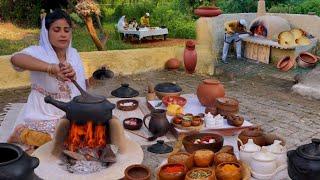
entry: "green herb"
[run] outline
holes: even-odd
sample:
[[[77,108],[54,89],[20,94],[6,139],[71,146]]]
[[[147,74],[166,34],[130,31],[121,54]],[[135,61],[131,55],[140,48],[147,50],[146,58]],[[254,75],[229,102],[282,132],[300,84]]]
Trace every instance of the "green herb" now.
[[[191,178],[196,179],[209,177],[211,174],[210,172],[202,170],[196,170],[194,171],[190,174],[190,176]]]

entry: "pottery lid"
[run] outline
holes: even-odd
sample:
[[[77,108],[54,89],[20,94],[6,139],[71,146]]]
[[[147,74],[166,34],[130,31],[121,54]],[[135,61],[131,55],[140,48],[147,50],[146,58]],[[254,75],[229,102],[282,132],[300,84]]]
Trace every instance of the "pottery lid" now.
[[[249,128],[244,130],[239,134],[243,136],[256,137],[263,136],[263,133],[261,129],[256,127],[251,127]]]
[[[172,152],[173,148],[166,144],[165,144],[163,140],[158,140],[157,143],[152,145],[147,148],[148,151],[154,153],[159,154],[163,154],[167,153]]]
[[[264,147],[260,150],[262,151],[259,151],[253,154],[252,158],[253,156],[253,160],[254,159],[258,161],[272,161],[276,160],[276,156],[270,152],[269,153],[265,147]]]
[[[248,142],[239,148],[242,150],[246,152],[256,152],[261,150],[261,147],[257,145],[253,142],[253,139],[248,139]]]
[[[303,145],[298,147],[297,150],[298,155],[299,155],[304,158],[312,160],[320,160],[320,139],[317,139],[315,138],[311,140],[312,142],[313,143]]]
[[[180,86],[174,83],[164,82],[166,83],[160,83],[156,85],[154,89],[157,91],[162,92],[181,92],[182,90]]]
[[[281,145],[282,141],[276,140],[274,140],[274,143],[272,145],[268,146],[266,147],[268,147],[268,151],[274,153],[281,153],[286,152],[286,148],[285,147]]]
[[[139,92],[128,86],[130,85],[128,84],[124,83],[126,84],[122,84],[120,85],[122,86],[117,89],[112,91],[111,94],[116,97],[123,98],[130,98],[135,97],[139,95]]]

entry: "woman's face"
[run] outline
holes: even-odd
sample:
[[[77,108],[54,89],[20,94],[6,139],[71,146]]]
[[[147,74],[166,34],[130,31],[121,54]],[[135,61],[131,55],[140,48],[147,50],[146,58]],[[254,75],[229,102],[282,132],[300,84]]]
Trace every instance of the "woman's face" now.
[[[70,26],[65,19],[60,19],[58,20],[57,20],[50,25],[48,36],[49,36],[49,40],[51,44],[54,48],[62,49],[66,49],[69,46],[72,35],[72,30]]]

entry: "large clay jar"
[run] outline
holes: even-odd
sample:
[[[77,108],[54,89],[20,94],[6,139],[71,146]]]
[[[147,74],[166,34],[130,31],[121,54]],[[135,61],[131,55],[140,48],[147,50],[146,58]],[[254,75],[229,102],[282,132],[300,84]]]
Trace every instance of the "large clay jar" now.
[[[5,179],[9,180],[12,179],[16,179],[31,180],[36,179],[36,177],[34,173],[34,169],[39,165],[39,159],[35,157],[32,157],[27,154],[19,147],[15,145],[6,143],[0,143],[0,179]]]
[[[198,86],[197,91],[197,96],[199,101],[202,105],[207,107],[209,106],[211,107],[215,105],[215,102],[216,98],[223,97],[225,96],[225,91],[223,86],[220,82],[220,81],[213,79],[206,79]]]
[[[186,47],[184,51],[184,62],[185,68],[187,73],[194,73],[196,67],[197,61],[197,53],[195,49],[195,42],[191,41],[187,41],[186,43]]]

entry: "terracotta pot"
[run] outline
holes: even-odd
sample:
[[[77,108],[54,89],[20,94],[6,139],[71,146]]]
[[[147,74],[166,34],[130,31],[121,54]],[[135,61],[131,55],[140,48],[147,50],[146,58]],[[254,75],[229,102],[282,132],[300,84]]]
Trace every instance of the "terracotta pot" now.
[[[193,153],[194,157],[194,162],[197,167],[208,167],[212,165],[214,158],[214,152],[208,149],[200,149],[202,150],[198,150]]]
[[[311,68],[315,67],[317,62],[320,58],[310,53],[306,52],[303,52],[299,54],[299,55],[296,59],[297,62],[300,67],[305,68]]]
[[[185,180],[216,180],[215,171],[213,169],[209,168],[195,168],[190,171],[188,171],[187,176],[186,174]],[[208,172],[211,174],[207,177],[203,178],[192,178],[191,175],[194,171],[203,171]]]
[[[211,107],[215,105],[216,98],[225,96],[225,91],[223,86],[220,82],[220,81],[212,79],[206,79],[198,86],[197,91],[197,96],[199,100],[200,103],[204,106],[209,106]]]
[[[135,179],[144,180],[150,180],[151,178],[151,172],[149,168],[143,165],[137,164],[135,164],[130,166],[125,169],[125,180],[137,180]]]
[[[196,134],[192,134],[188,135],[183,138],[182,143],[184,147],[187,152],[192,153],[198,150],[203,149],[208,149],[214,151],[212,152],[217,152],[222,148],[224,140],[223,136],[217,134],[211,133],[198,133]],[[206,136],[209,136],[215,139],[215,141],[214,143],[202,144],[194,144],[194,140],[196,139],[200,139]]]
[[[241,116],[232,114],[228,114],[230,115],[227,115],[227,122],[229,125],[238,127],[242,126],[242,125],[244,122],[244,118]]]
[[[242,179],[241,170],[241,165],[238,163],[223,163],[218,165],[215,171],[216,172],[216,176],[218,180],[240,180]],[[227,165],[232,165],[236,167],[234,171],[225,171],[223,167]]]
[[[175,58],[172,58],[168,60],[165,65],[166,67],[166,69],[171,70],[175,70],[179,68],[180,66],[180,61],[179,60]]]
[[[222,14],[222,10],[218,9],[220,8],[214,7],[200,7],[194,10],[194,14],[201,17],[214,17],[219,15]]]
[[[287,62],[286,66],[283,67],[279,70],[286,72],[290,70],[294,65],[295,63],[294,59],[289,58],[291,59],[288,60],[288,64]]]
[[[193,158],[194,160],[193,154],[188,153],[184,152],[177,152],[179,153],[171,154],[168,158],[168,163],[181,163],[185,165],[188,169],[192,169],[193,165],[194,167],[194,162]]]
[[[192,41],[187,41],[186,43],[186,47],[184,51],[184,62],[185,68],[187,73],[194,73],[196,67],[197,61],[197,53],[195,49],[195,43]]]
[[[245,144],[248,142],[248,139],[253,139],[254,143],[257,145],[261,146],[265,146],[266,143],[265,136],[260,128],[255,127],[251,127],[251,128],[246,129],[241,132],[238,137],[244,145]],[[238,146],[239,148],[241,144],[238,141]]]
[[[159,180],[183,180],[185,177],[187,171],[187,167],[183,164],[175,163],[171,164],[170,163],[163,165],[160,169],[159,176]],[[181,166],[183,167],[183,171],[179,172],[175,172],[171,173],[165,172],[165,169],[169,167],[173,167],[174,166]]]
[[[277,66],[278,69],[282,71],[286,71],[285,72],[291,69],[294,65],[294,60],[289,56],[287,56],[278,61]]]

